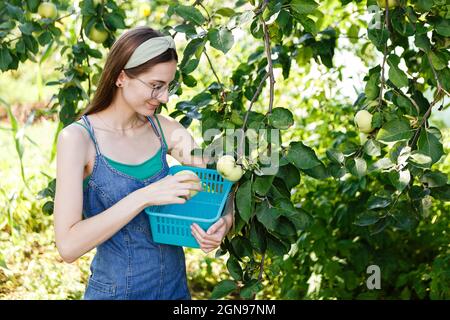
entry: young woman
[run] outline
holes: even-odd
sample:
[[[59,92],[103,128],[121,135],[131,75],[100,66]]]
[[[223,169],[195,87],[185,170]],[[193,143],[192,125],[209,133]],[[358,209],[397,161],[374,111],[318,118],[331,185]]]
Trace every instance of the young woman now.
[[[160,103],[167,103],[171,86],[176,72],[178,58],[173,39],[147,27],[138,27],[124,33],[114,44],[108,56],[93,100],[80,120],[64,128],[59,135],[57,146],[57,178],[54,216],[56,245],[64,261],[71,263],[95,247],[97,251],[90,268],[91,272],[84,299],[191,299],[187,285],[185,259],[182,247],[158,244],[153,241],[147,214],[142,210],[151,205],[181,204],[185,202],[191,190],[202,190],[199,181],[193,184],[191,175],[169,175],[166,154],[170,154],[184,165],[206,167],[207,160],[195,158],[190,155],[192,148],[197,147],[195,141],[186,129],[173,118],[154,114]],[[191,231],[205,253],[211,251],[219,246],[233,224],[232,196],[226,205],[226,214],[206,232],[194,223],[191,227]]]

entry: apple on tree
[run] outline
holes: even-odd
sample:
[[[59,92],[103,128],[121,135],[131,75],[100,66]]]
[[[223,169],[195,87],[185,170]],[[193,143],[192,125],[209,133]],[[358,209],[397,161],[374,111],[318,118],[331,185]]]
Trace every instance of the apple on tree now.
[[[230,181],[235,182],[239,180],[242,176],[244,172],[241,166],[237,164],[233,156],[229,155],[225,155],[221,157],[220,157],[217,163],[217,170],[220,175],[224,178]]]
[[[38,14],[43,18],[55,19],[57,17],[57,13],[58,13],[56,5],[50,2],[43,2],[39,5],[38,10]]]
[[[356,114],[354,118],[354,121],[360,132],[365,133],[369,133],[373,131],[372,122],[372,114],[370,113],[366,110],[361,110],[356,113]]]
[[[90,30],[88,36],[88,38],[97,43],[103,43],[108,37],[108,32],[105,30],[98,28],[94,25]]]
[[[190,182],[197,183],[196,177],[197,178],[198,178],[197,174],[194,172],[190,170],[182,170],[178,172],[173,175],[181,175],[185,174],[193,176],[193,178],[192,180],[188,180],[185,182]],[[194,189],[191,189],[190,191],[189,198],[191,198],[194,196],[198,193],[198,191]]]

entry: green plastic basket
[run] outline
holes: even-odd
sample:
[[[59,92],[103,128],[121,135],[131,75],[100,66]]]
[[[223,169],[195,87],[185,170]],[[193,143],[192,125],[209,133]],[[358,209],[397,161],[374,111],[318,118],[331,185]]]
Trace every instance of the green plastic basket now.
[[[180,246],[196,248],[200,247],[195,238],[192,236],[190,226],[195,222],[205,231],[221,217],[225,205],[233,183],[225,179],[215,169],[208,169],[189,166],[176,165],[169,168],[169,174],[173,175],[178,172],[184,170],[190,170],[196,173],[201,181],[203,190],[198,192],[197,194],[183,204],[174,204],[159,206],[149,206],[145,210],[149,217],[153,240],[158,243]]]

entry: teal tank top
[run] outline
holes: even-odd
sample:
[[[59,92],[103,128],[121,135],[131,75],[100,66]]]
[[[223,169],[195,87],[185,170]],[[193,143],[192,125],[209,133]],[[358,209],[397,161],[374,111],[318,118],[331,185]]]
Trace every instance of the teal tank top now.
[[[162,150],[161,145],[156,154],[147,160],[142,163],[138,164],[127,164],[115,161],[103,155],[103,156],[112,167],[119,171],[123,173],[134,177],[138,179],[143,180],[148,178],[155,174],[156,172],[160,171],[163,165],[161,161],[161,154]],[[163,140],[167,147],[167,144],[159,121],[158,117],[155,115]],[[83,124],[78,122],[74,122],[87,130],[92,140],[94,140],[88,128]],[[87,186],[90,176],[87,176],[83,181],[83,189],[87,188]]]

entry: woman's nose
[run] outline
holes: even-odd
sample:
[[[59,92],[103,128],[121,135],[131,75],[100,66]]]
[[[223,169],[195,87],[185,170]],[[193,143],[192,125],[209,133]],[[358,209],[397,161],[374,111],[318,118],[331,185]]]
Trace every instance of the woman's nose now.
[[[169,98],[169,91],[167,88],[161,95],[158,99],[161,103],[165,103],[164,104],[168,102]]]

